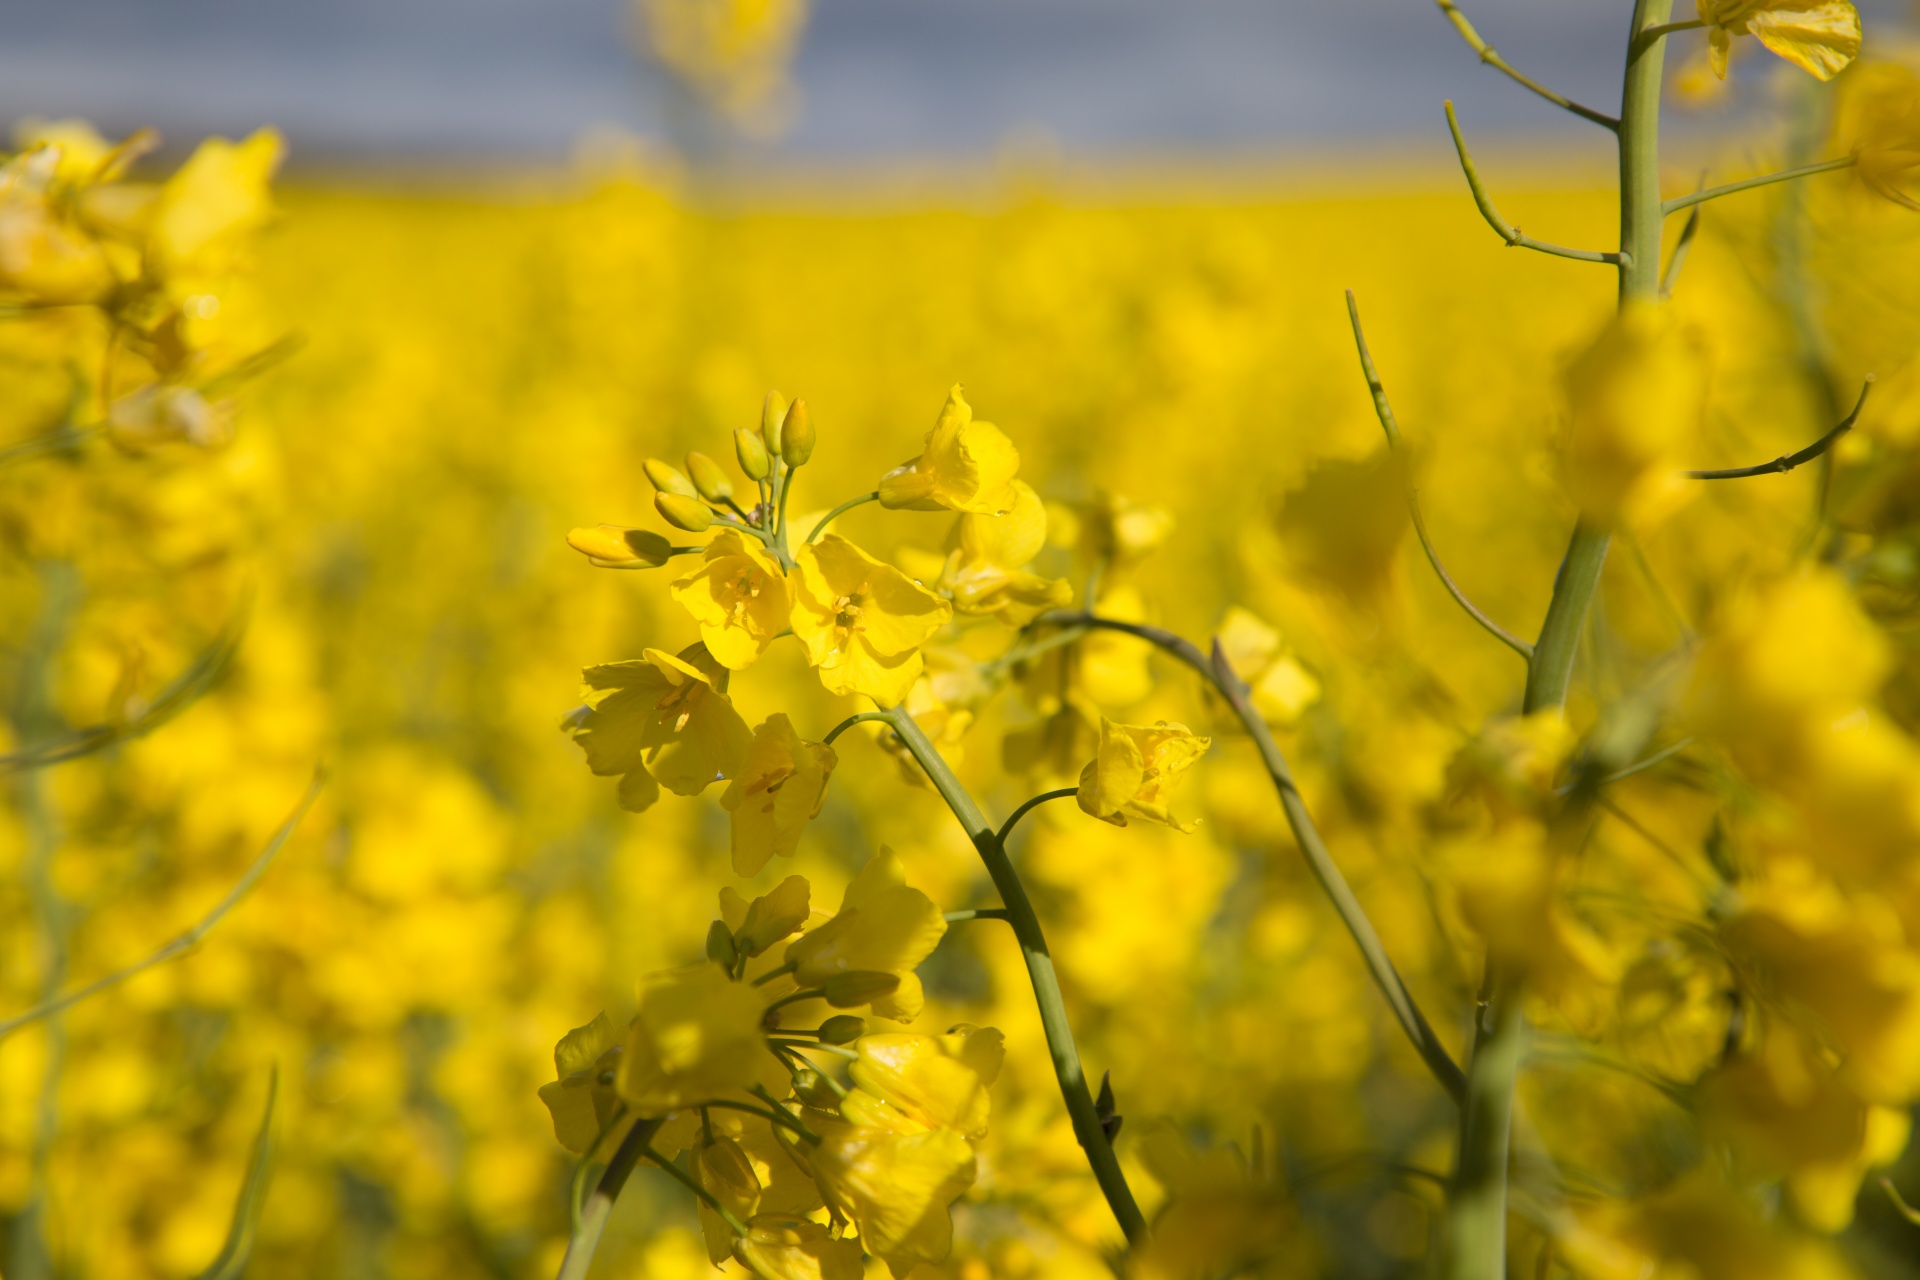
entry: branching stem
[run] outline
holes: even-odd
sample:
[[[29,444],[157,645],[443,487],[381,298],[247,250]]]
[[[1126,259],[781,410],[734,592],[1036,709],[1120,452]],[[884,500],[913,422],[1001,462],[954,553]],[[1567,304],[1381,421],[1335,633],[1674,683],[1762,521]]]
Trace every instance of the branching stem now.
[[[598,1183],[582,1207],[577,1224],[571,1234],[556,1280],[585,1280],[614,1205],[631,1173],[643,1157],[664,1122],[663,1118],[642,1119],[633,1125],[614,1152]]]
[[[1769,462],[1746,467],[1708,470],[1693,470],[1686,473],[1689,478],[1701,480],[1739,479],[1788,472],[1824,454],[1855,425],[1875,380],[1873,375],[1869,374],[1852,409],[1840,423],[1811,444],[1793,453],[1776,458]]]
[[[805,544],[812,544],[834,520],[847,511],[867,503],[880,500],[878,492],[874,491],[848,500],[838,505],[821,518],[805,540]]]
[[[1443,13],[1482,62],[1502,72],[1519,84],[1546,100],[1561,108],[1610,130],[1617,130],[1620,122],[1614,117],[1587,107],[1552,90],[1524,75],[1507,63],[1479,34],[1453,0],[1436,0]]]
[[[1572,248],[1538,240],[1525,234],[1517,227],[1506,221],[1499,213],[1481,179],[1465,142],[1452,102],[1448,101],[1443,105],[1461,166],[1476,204],[1486,221],[1510,247],[1521,247],[1572,260],[1601,264],[1619,265],[1625,257],[1625,252],[1605,252]]]
[[[1724,196],[1755,188],[1850,167],[1856,165],[1856,157],[1851,156],[1800,166],[1722,185],[1664,201],[1661,206],[1663,216]]]

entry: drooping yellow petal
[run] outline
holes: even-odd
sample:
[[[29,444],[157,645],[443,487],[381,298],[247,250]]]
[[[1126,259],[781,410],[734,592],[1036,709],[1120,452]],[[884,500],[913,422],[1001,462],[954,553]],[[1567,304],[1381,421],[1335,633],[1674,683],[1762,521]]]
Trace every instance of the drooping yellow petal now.
[[[754,1275],[766,1280],[861,1280],[864,1275],[861,1241],[853,1239],[833,1239],[823,1225],[801,1218],[782,1215],[764,1215],[750,1222],[748,1235],[734,1243],[733,1256]]]
[[[1009,511],[1016,501],[1013,479],[1019,464],[1018,454],[1008,437],[992,424],[975,420],[958,384],[953,387],[920,456],[884,475],[877,486],[881,504],[888,507],[921,510],[945,509],[993,514]]]
[[[593,772],[602,776],[625,775],[619,794],[623,806],[638,812],[657,799],[656,782],[681,795],[696,794],[714,781],[735,777],[747,762],[753,736],[718,684],[725,672],[698,643],[676,655],[649,648],[643,658],[591,667],[584,672],[587,705],[567,721]]]
[[[618,1092],[638,1116],[659,1115],[740,1093],[772,1074],[785,1075],[766,1045],[761,1026],[766,1000],[755,987],[732,981],[717,965],[705,963],[652,978],[642,991],[639,1011],[631,1027],[617,1078]]]
[[[952,1248],[951,1204],[972,1185],[977,1167],[972,1146],[960,1132],[943,1128],[908,1134],[833,1124],[809,1157],[824,1192],[856,1224],[864,1248],[882,1258],[896,1277],[905,1277],[917,1264],[944,1262]]]
[[[784,713],[775,713],[755,730],[748,763],[724,794],[721,805],[731,813],[732,862],[735,873],[743,877],[756,875],[774,855],[792,857],[805,826],[819,813],[829,779],[838,759],[832,747],[801,739]]]
[[[1129,816],[1167,825],[1186,832],[1194,828],[1175,819],[1167,806],[1188,772],[1210,746],[1210,739],[1192,734],[1185,726],[1163,721],[1151,726],[1119,725],[1103,717],[1097,756],[1083,771],[1077,796],[1081,809],[1091,815],[1124,827]]]

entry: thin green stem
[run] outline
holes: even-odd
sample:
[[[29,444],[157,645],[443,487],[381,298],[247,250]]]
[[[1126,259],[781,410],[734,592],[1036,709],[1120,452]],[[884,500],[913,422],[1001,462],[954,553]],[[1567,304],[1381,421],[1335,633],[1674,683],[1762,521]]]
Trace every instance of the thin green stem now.
[[[1524,662],[1531,658],[1532,646],[1497,623],[1473,604],[1451,577],[1441,561],[1429,535],[1420,509],[1410,469],[1406,466],[1401,451],[1401,437],[1395,416],[1367,345],[1353,291],[1349,289],[1345,294],[1352,328],[1364,377],[1369,388],[1377,416],[1399,469],[1411,521],[1422,549],[1434,572],[1452,599],[1477,623],[1492,636],[1519,654]]]
[[[816,541],[819,537],[836,518],[848,511],[862,505],[880,500],[877,490],[843,502],[831,510],[818,521],[805,540],[806,545]]]
[[[642,1153],[643,1157],[650,1161],[688,1189],[723,1221],[736,1237],[745,1237],[747,1230],[737,1217],[690,1175],[657,1152],[649,1145]]]
[[[751,985],[756,986],[761,986],[794,972],[797,968],[797,962],[790,962],[755,978]]]
[[[842,734],[856,725],[865,722],[890,719],[889,713],[882,711],[856,713],[844,720],[829,731],[823,740],[823,745],[832,745]]]
[[[948,924],[978,920],[996,920],[1005,921],[1010,920],[1005,908],[978,908],[953,911],[944,914],[944,918]]]
[[[1571,248],[1538,240],[1525,234],[1517,227],[1509,223],[1500,215],[1482,181],[1465,142],[1453,105],[1450,100],[1444,103],[1445,112],[1461,166],[1476,204],[1486,221],[1510,247],[1521,247],[1572,260],[1601,264],[1620,264],[1623,254]]]
[[[1523,709],[1526,713],[1563,706],[1581,631],[1599,581],[1609,545],[1608,531],[1577,524],[1556,577],[1554,592],[1530,662]]]
[[[614,1205],[630,1176],[664,1123],[664,1117],[636,1121],[616,1149],[595,1188],[582,1207],[577,1224],[571,1234],[556,1280],[585,1280]]]
[[[627,1116],[627,1106],[623,1103],[617,1103],[613,1114],[596,1134],[577,1166],[570,1182],[569,1194],[570,1230],[578,1230],[583,1200],[586,1193],[586,1185],[593,1169],[599,1166],[593,1156]]]
[[[1055,1073],[1076,1136],[1112,1212],[1130,1244],[1137,1245],[1145,1240],[1148,1228],[1099,1119],[1073,1037],[1056,971],[1037,915],[1024,886],[993,829],[940,754],[906,710],[897,706],[889,714],[890,724],[932,782],[973,843],[1001,897],[1028,970]]]
[[[1703,480],[1741,479],[1788,472],[1826,453],[1856,422],[1875,380],[1874,375],[1868,374],[1853,408],[1843,420],[1813,443],[1800,450],[1765,463],[1744,467],[1713,470],[1697,470],[1686,472],[1689,478]]]
[[[859,1057],[858,1052],[836,1045],[774,1037],[769,1037],[770,1044],[791,1050],[806,1050],[817,1051],[856,1061]]]
[[[764,1085],[756,1084],[751,1091],[767,1103],[774,1113],[770,1118],[790,1129],[812,1145],[818,1146],[822,1139],[800,1120],[789,1113],[784,1106]]]
[[[1508,1171],[1514,1084],[1525,1040],[1518,990],[1509,984],[1496,984],[1477,1024],[1475,1044],[1468,1068],[1467,1095],[1461,1128],[1460,1158],[1448,1203],[1448,1225],[1442,1274],[1450,1280],[1502,1280],[1506,1275],[1506,1227]]]
[[[717,516],[712,522],[713,526],[734,530],[753,537],[770,547],[776,546],[773,535],[759,527],[723,516]]]
[[[1522,86],[1561,108],[1610,130],[1617,130],[1619,122],[1616,118],[1587,107],[1552,90],[1519,72],[1504,60],[1491,45],[1484,40],[1452,0],[1436,0],[1439,7],[1463,39],[1484,63],[1500,71]]]
[[[1850,167],[1856,165],[1856,157],[1851,156],[1805,165],[1726,184],[1664,201],[1661,206],[1663,216],[1724,196],[1759,187]]]
[[[1692,19],[1683,21],[1669,22],[1640,30],[1633,40],[1636,46],[1643,47],[1672,34],[1702,28],[1707,24],[1701,19]]]
[[[1078,793],[1078,787],[1069,787],[1049,791],[1035,796],[1022,803],[1004,822],[995,837],[998,843],[1004,847],[1008,838],[1020,820],[1029,812],[1044,803],[1054,800],[1075,797]]]
[[[770,1013],[788,1005],[804,1001],[824,998],[825,992],[823,988],[809,988],[793,992],[767,1005],[766,1012]]]
[[[776,544],[784,553],[787,549],[787,511],[791,490],[793,472],[798,468],[789,468],[786,472],[779,489],[776,518],[774,525]]]
[[[1073,612],[1043,614],[1035,623],[1118,631],[1150,643],[1189,666],[1222,693],[1259,751],[1303,858],[1356,944],[1372,978],[1405,1033],[1437,1081],[1457,1103],[1465,1097],[1465,1078],[1408,992],[1371,921],[1331,855],[1295,783],[1289,765],[1263,718],[1252,705],[1250,691],[1216,642],[1211,658],[1180,636],[1160,628]]]
[[[779,1106],[769,1098],[770,1109],[727,1100],[712,1100],[703,1105],[712,1108],[733,1110],[763,1118],[778,1126],[786,1128],[811,1144],[819,1144],[820,1138],[810,1128]],[[763,1091],[761,1096],[768,1097]]]
[[[1663,301],[1670,299],[1679,274],[1688,256],[1700,224],[1700,208],[1696,204],[1683,225],[1681,233],[1661,275],[1657,296]]]

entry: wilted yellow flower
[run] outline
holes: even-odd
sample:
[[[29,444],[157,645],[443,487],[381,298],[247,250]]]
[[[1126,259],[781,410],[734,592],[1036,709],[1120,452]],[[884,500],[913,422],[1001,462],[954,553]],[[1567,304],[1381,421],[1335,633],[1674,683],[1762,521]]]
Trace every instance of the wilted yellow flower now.
[[[874,1014],[899,1021],[912,1021],[924,1003],[923,989],[914,970],[933,950],[948,929],[942,912],[924,893],[906,884],[904,870],[897,856],[884,847],[849,884],[839,911],[833,918],[789,944],[784,958],[797,966],[795,980],[805,987],[818,987],[836,974],[873,973],[898,975],[899,988],[872,1001]]]
[[[671,558],[672,544],[663,536],[650,530],[606,524],[574,529],[566,535],[569,546],[586,556],[594,566],[623,569],[658,568]]]
[[[1072,585],[1063,579],[1047,579],[1025,570],[1045,544],[1047,523],[1046,510],[1035,492],[1022,481],[1013,481],[1016,499],[1005,515],[962,514],[948,540],[949,554],[939,581],[951,594],[955,610],[961,614],[996,615],[1005,625],[1021,628],[1046,609],[1063,607],[1072,601]]]
[[[772,890],[748,902],[731,887],[722,888],[719,895],[723,919],[741,953],[750,958],[760,955],[776,943],[790,936],[806,922],[810,913],[810,885],[804,878],[796,875],[788,877]]]
[[[1697,436],[1705,395],[1701,354],[1667,309],[1644,302],[1625,306],[1569,371],[1567,383],[1571,414],[1564,473],[1566,486],[1587,521],[1602,527],[1654,519],[1671,509],[1688,490],[1679,469]]]
[[[753,1274],[765,1280],[861,1280],[865,1273],[862,1258],[862,1240],[831,1238],[825,1226],[803,1218],[781,1215],[764,1215],[749,1223],[749,1234],[734,1244],[734,1257]]]
[[[738,671],[750,666],[788,626],[790,608],[787,583],[780,566],[763,544],[732,529],[721,529],[707,544],[701,564],[672,583],[671,596],[695,618],[705,645],[719,663]]]
[[[1000,514],[1010,510],[1018,499],[1013,484],[1020,460],[1012,442],[993,424],[975,420],[958,384],[952,388],[934,428],[928,433],[923,454],[884,475],[878,485],[880,502],[886,507],[919,510],[947,509],[985,514]]]
[[[1751,33],[1768,50],[1824,81],[1840,73],[1859,53],[1861,45],[1861,23],[1852,0],[1697,0],[1699,19],[1708,26],[1711,65],[1716,75],[1725,78],[1732,37]]]
[[[755,730],[748,762],[723,795],[722,804],[731,814],[732,865],[736,875],[747,877],[757,874],[773,855],[792,857],[807,823],[818,814],[837,756],[830,746],[801,739],[785,713],[774,713]]]
[[[976,1142],[986,1135],[990,1108],[989,1090],[1004,1060],[1004,1038],[998,1030],[961,1025],[942,1038],[905,1032],[862,1036],[853,1046],[859,1056],[848,1070],[855,1087],[841,1103],[841,1114],[854,1125],[904,1133],[947,1127]]]
[[[181,168],[162,185],[150,216],[148,249],[152,267],[170,281],[189,279],[197,281],[229,271],[250,237],[274,216],[268,187],[285,149],[278,131],[262,128],[237,144],[218,138],[204,140]],[[177,285],[180,293],[195,291],[197,284]]]
[[[972,1185],[977,1171],[973,1145],[955,1129],[937,1128],[905,1134],[853,1125],[825,1125],[821,1144],[809,1152],[809,1162],[827,1199],[856,1224],[864,1249],[882,1258],[896,1277],[905,1277],[917,1264],[944,1262],[952,1248],[952,1225],[949,1206]]]
[[[680,795],[695,795],[716,780],[736,777],[749,758],[752,734],[721,688],[725,669],[711,659],[704,646],[696,643],[675,656],[650,648],[641,659],[598,665],[584,670],[586,705],[568,717],[567,726],[585,752],[590,769],[599,776],[623,775],[618,791],[621,807],[640,813],[657,801],[661,784]]]
[[[639,1009],[627,1039],[616,1082],[617,1091],[638,1116],[656,1116],[743,1092],[757,1083],[782,1080],[787,1075],[766,1045],[761,1023],[767,1000],[757,988],[731,980],[716,964],[704,963],[653,977],[643,985]]]
[[[791,623],[828,691],[840,694],[862,694],[889,708],[904,698],[923,668],[920,647],[951,618],[951,604],[834,533],[796,553]]]
[[[622,1035],[603,1011],[590,1023],[569,1032],[555,1047],[556,1080],[540,1087],[538,1095],[550,1111],[557,1140],[569,1151],[586,1158],[595,1141],[621,1105],[613,1083],[621,1055]]]
[[[1151,726],[1119,725],[1103,717],[1096,759],[1085,766],[1079,784],[1078,802],[1083,812],[1123,827],[1129,817],[1156,822],[1190,833],[1196,825],[1181,822],[1172,816],[1168,804],[1189,770],[1209,748],[1211,739],[1194,735],[1184,725],[1163,721]]]

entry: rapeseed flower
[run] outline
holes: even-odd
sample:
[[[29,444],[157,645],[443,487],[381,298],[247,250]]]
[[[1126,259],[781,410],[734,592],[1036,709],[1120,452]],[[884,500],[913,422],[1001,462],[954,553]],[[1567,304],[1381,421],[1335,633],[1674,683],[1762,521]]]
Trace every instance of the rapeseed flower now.
[[[584,751],[591,771],[601,776],[621,775],[618,797],[623,808],[642,813],[658,799],[660,785],[680,795],[695,795],[715,781],[737,776],[749,759],[753,735],[724,692],[725,668],[715,662],[702,644],[695,644],[675,655],[649,648],[641,659],[591,666],[583,672],[587,703],[569,716],[566,725]]]
[[[1704,405],[1703,357],[1667,308],[1639,302],[1622,310],[1570,368],[1566,381],[1571,411],[1564,472],[1567,488],[1585,520],[1602,527],[1652,521],[1672,510],[1691,490],[1678,468],[1694,446]]]
[[[1209,748],[1211,739],[1195,735],[1183,725],[1162,721],[1150,726],[1119,725],[1102,717],[1097,757],[1082,770],[1077,801],[1084,812],[1118,826],[1125,826],[1129,817],[1163,824],[1188,833],[1195,829],[1195,823],[1183,823],[1173,816],[1168,805],[1189,770]]]
[[[557,1043],[554,1053],[557,1080],[540,1087],[539,1096],[551,1113],[556,1139],[569,1151],[584,1158],[592,1156],[595,1140],[623,1107],[613,1082],[621,1057],[624,1037],[603,1011],[590,1023],[571,1031]]]
[[[736,876],[749,877],[757,874],[773,856],[793,857],[805,826],[818,814],[838,756],[830,746],[801,739],[785,713],[775,713],[755,729],[748,761],[723,795],[722,804],[731,814],[732,863]]]
[[[706,648],[720,664],[736,671],[746,669],[787,629],[790,610],[787,582],[779,564],[763,544],[733,529],[722,529],[708,542],[700,565],[672,583],[671,596],[694,617]]]
[[[943,913],[924,893],[906,883],[904,870],[897,856],[884,847],[849,883],[839,911],[825,923],[794,940],[785,951],[785,960],[796,967],[794,978],[803,987],[819,987],[838,975],[865,973],[897,975],[898,988],[871,1001],[874,1014],[899,1021],[912,1021],[924,1004],[923,988],[914,970],[930,954],[948,929]]]
[[[1851,63],[1861,49],[1861,27],[1858,12],[1851,0],[1696,0],[1700,21],[1708,27],[1710,64],[1717,77],[1725,78],[1732,37],[1751,33],[1766,49],[1822,80],[1830,80]]]
[[[838,535],[830,533],[796,552],[791,623],[829,692],[865,695],[884,708],[894,706],[905,697],[924,666],[920,649],[951,617],[952,605]]]
[[[749,1233],[733,1245],[733,1256],[753,1274],[765,1280],[861,1280],[865,1273],[860,1240],[833,1238],[822,1224],[787,1215],[764,1215],[749,1223]]]
[[[992,515],[1010,512],[1018,498],[1013,481],[1019,465],[1019,456],[1011,442],[994,424],[975,420],[959,386],[953,387],[934,427],[928,434],[922,454],[881,477],[877,490],[883,506],[916,510],[952,510]]]
[[[659,1116],[723,1098],[741,1098],[756,1085],[782,1085],[787,1074],[767,1046],[761,1024],[767,1001],[757,988],[731,980],[718,965],[704,963],[652,977],[643,984],[638,1012],[628,1034],[616,1078],[617,1092],[637,1116]]]
[[[949,554],[939,574],[939,583],[950,595],[956,612],[965,615],[993,615],[1009,627],[1022,627],[1046,609],[1063,607],[1072,601],[1072,585],[1063,579],[1046,579],[1026,569],[1046,544],[1047,511],[1036,493],[1022,481],[1012,482],[1016,497],[1010,510],[1000,515],[962,514],[948,540]]]
[[[763,953],[801,928],[810,916],[810,886],[804,878],[796,875],[788,877],[767,893],[748,902],[730,886],[722,888],[719,895],[723,921],[727,926],[740,954],[750,959]]]

